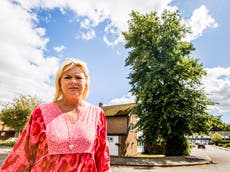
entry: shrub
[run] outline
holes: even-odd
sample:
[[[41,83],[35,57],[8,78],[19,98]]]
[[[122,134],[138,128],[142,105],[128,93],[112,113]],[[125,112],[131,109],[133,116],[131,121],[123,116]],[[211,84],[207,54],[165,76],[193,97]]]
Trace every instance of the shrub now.
[[[213,133],[211,136],[211,140],[215,143],[213,144],[218,145],[222,142],[223,136],[217,132]]]
[[[17,142],[13,141],[0,141],[0,146],[8,146],[10,147],[15,146],[13,145]]]

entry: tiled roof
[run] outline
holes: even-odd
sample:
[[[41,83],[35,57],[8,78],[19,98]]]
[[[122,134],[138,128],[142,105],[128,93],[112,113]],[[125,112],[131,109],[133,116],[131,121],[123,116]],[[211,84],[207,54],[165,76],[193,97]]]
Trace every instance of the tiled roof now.
[[[129,104],[114,105],[108,106],[104,106],[100,107],[104,110],[106,116],[120,116],[127,115],[131,112],[132,108],[136,105],[135,103],[131,103]]]
[[[217,132],[221,134],[223,136],[230,136],[230,131],[211,131],[211,133],[213,133]]]

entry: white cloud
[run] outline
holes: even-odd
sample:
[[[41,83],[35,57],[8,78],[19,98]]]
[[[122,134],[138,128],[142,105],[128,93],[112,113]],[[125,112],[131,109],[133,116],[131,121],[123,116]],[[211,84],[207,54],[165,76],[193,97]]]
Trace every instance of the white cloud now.
[[[130,16],[129,15],[132,10],[136,10],[142,13],[147,13],[152,11],[156,11],[161,12],[166,8],[171,8],[173,7],[168,5],[173,1],[171,0],[166,0],[162,1],[150,0],[146,1],[140,0],[118,0],[114,1],[102,0],[81,0],[77,1],[69,0],[49,1],[45,0],[33,1],[21,0],[17,0],[23,7],[27,9],[36,8],[46,8],[50,9],[59,8],[63,11],[68,8],[75,12],[77,16],[85,18],[81,23],[81,27],[86,29],[90,29],[86,34],[82,34],[83,38],[84,39],[88,38],[92,39],[93,28],[97,26],[101,23],[105,21],[110,25],[109,30],[105,32],[104,39],[105,43],[109,46],[115,45],[123,41],[121,33],[122,31],[126,31],[128,27],[127,22]],[[112,33],[114,28],[116,28],[116,32],[114,34]],[[113,39],[110,38],[112,34]]]
[[[152,11],[156,11],[160,13],[165,9],[176,9],[177,7],[169,5],[173,0],[166,0],[162,1],[150,0],[146,1],[140,0],[118,0],[114,1],[102,0],[81,0],[77,1],[67,0],[51,1],[43,0],[37,1],[17,0],[23,7],[27,9],[36,8],[46,8],[51,9],[58,8],[65,13],[64,10],[68,8],[72,10],[78,16],[83,18],[80,23],[82,28],[87,29],[91,29],[86,33],[82,34],[83,39],[91,39],[95,37],[92,35],[94,28],[98,26],[102,22],[107,21],[107,26],[105,26],[105,31],[103,39],[108,46],[112,46],[124,41],[122,38],[121,32],[127,30],[128,26],[127,22],[130,16],[129,15],[132,10],[136,10],[142,13],[147,13]],[[194,10],[191,18],[187,21],[185,21],[187,25],[192,28],[192,34],[186,35],[186,40],[191,41],[202,35],[205,30],[210,27],[217,27],[218,25],[214,19],[210,16],[207,8],[203,5],[199,8]]]
[[[92,39],[96,37],[95,31],[92,29],[90,29],[85,32],[81,32],[81,35],[83,39],[88,40]]]
[[[57,46],[53,47],[54,50],[59,53],[63,51],[66,47],[63,45],[59,46]]]
[[[114,38],[114,36],[110,36],[106,35],[108,36],[104,35],[103,38],[103,39],[107,46],[111,46],[112,47],[116,45],[121,42],[123,42],[123,38],[122,35],[119,35],[119,37]]]
[[[80,26],[83,28],[88,29],[90,26],[90,20],[88,18],[84,19],[82,22],[81,20]]]
[[[34,29],[38,34],[38,35],[42,37],[43,36],[45,36],[45,32],[46,32],[44,28],[36,28]]]
[[[202,35],[204,31],[208,28],[214,28],[218,26],[218,25],[214,18],[211,17],[207,8],[203,5],[199,8],[194,10],[192,15],[191,18],[187,21],[185,21],[186,25],[190,27],[191,27],[191,29],[192,33],[187,35],[185,39],[185,40],[189,41],[193,40]]]
[[[5,103],[13,98],[19,94],[27,94],[36,95],[44,100],[48,100],[52,96],[53,92],[53,87],[50,83],[50,78],[55,72],[57,68],[58,63],[58,59],[54,57],[44,58],[43,52],[45,49],[49,38],[44,37],[45,33],[45,29],[37,27],[36,24],[37,19],[36,15],[26,10],[20,6],[7,0],[0,0],[0,12],[1,10],[0,21],[1,25],[0,30],[0,76],[1,80],[0,87],[1,87],[0,92],[0,105]]]
[[[214,67],[216,68],[208,68],[206,69],[207,73],[207,77],[206,75],[202,80],[203,84],[204,82],[205,89],[209,96],[211,100],[217,103],[214,107],[215,108],[222,112],[225,112],[230,111],[230,68]]]
[[[93,22],[93,21],[88,18],[83,19],[80,23],[80,26],[82,31],[80,32],[80,36],[78,35],[77,34],[76,39],[82,38],[82,39],[86,40],[90,40],[96,37],[96,33],[94,29],[94,27],[96,27],[98,23]]]
[[[128,94],[121,97],[122,98],[118,98],[112,99],[109,103],[109,105],[113,105],[124,104],[131,103],[135,103],[135,97],[130,94],[132,93],[128,93]]]
[[[111,24],[110,24],[106,26],[104,30],[105,34],[104,33],[103,39],[107,46],[113,46],[124,41],[122,34],[121,36],[121,32],[118,28]]]

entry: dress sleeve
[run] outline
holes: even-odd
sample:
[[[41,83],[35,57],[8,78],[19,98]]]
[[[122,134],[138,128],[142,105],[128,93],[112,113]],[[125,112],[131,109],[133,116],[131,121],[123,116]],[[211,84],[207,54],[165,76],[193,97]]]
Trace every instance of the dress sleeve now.
[[[101,112],[99,122],[97,128],[96,144],[95,147],[95,158],[97,169],[98,172],[111,172],[110,165],[110,154],[108,145],[107,140],[107,127],[106,120],[105,116],[103,112]]]
[[[31,115],[29,120],[25,126],[25,127],[18,140],[15,144],[11,151],[3,163],[0,169],[0,172],[11,172],[15,171],[20,172],[29,172],[32,166],[36,156],[36,149],[38,145],[39,137],[39,133],[42,127],[41,125],[42,117],[40,108],[35,108]]]

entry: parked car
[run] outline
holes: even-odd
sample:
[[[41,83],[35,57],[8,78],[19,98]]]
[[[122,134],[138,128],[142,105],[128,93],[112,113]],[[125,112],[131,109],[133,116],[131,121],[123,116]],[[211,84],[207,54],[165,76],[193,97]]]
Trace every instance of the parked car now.
[[[16,137],[11,137],[5,140],[1,140],[0,142],[0,146],[10,146],[11,147],[17,142],[18,138]]]
[[[16,137],[11,137],[7,139],[6,138],[5,142],[16,142],[18,138]]]
[[[197,148],[201,148],[205,149],[205,144],[201,142],[197,144]]]

